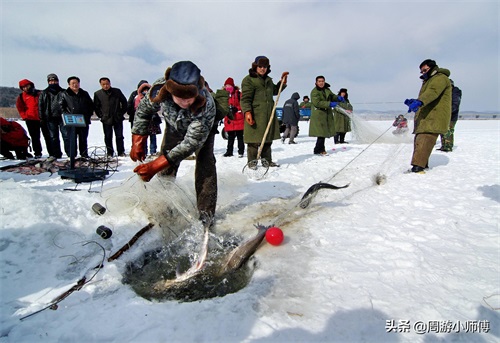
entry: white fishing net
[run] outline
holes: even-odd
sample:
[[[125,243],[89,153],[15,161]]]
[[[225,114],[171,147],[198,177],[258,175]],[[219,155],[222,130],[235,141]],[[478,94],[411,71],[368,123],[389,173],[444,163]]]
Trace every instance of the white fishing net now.
[[[162,177],[156,176],[149,182],[143,182],[136,174],[117,186],[102,190],[101,195],[105,200],[105,207],[110,214],[123,214],[132,213],[136,208],[144,213],[149,221],[160,227],[166,242],[170,242],[177,238],[188,228],[196,229],[198,232],[201,225],[198,219],[198,212],[188,193],[175,183],[171,181],[169,177]]]
[[[408,119],[408,130],[401,132],[396,132],[396,127],[391,124],[388,125],[386,121],[369,121],[362,118],[352,111],[347,111],[338,106],[335,108],[341,111],[351,119],[351,133],[353,141],[359,144],[386,143],[392,144],[407,143],[411,143],[413,140],[413,121]]]

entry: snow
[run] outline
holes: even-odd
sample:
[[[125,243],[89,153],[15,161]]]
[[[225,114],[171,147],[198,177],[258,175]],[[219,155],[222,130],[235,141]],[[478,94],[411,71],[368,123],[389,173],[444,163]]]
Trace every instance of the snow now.
[[[381,139],[374,142],[358,142],[348,133],[349,144],[335,146],[330,138],[326,143],[330,156],[323,157],[312,155],[315,139],[307,136],[309,122],[301,122],[296,145],[273,142],[273,157],[282,167],[271,169],[263,180],[255,180],[242,173],[247,158],[223,157],[227,142],[217,135],[216,149],[219,189],[215,236],[224,233],[247,238],[256,234],[254,224],[277,225],[285,232],[285,242],[277,247],[264,242],[254,256],[256,268],[249,284],[238,292],[221,297],[192,302],[147,300],[137,295],[129,285],[122,282],[126,264],[150,250],[163,244],[166,237],[156,225],[116,261],[107,262],[89,283],[60,302],[57,310],[48,309],[24,319],[19,319],[44,307],[86,275],[90,278],[103,258],[103,247],[107,258],[132,238],[149,220],[143,203],[147,194],[158,200],[159,207],[169,202],[169,197],[158,197],[150,185],[146,192],[133,172],[136,162],[120,157],[118,170],[103,182],[86,183],[76,186],[73,182],[48,173],[30,176],[9,172],[0,172],[1,200],[0,261],[1,320],[0,342],[319,342],[500,342],[500,265],[499,206],[500,197],[499,162],[499,121],[461,120],[456,127],[456,147],[452,153],[433,151],[426,174],[407,174],[412,151],[412,134],[404,140]],[[320,181],[350,186],[339,190],[321,190],[306,210],[296,207],[302,195],[312,184]],[[176,182],[190,200],[194,202],[194,161],[184,160]],[[363,127],[391,136],[391,121],[366,121]],[[89,139],[89,146],[103,146],[101,123],[92,122]],[[113,229],[113,236],[105,241],[94,232],[100,224]],[[95,202],[106,205],[109,210],[101,217],[90,209]],[[374,181],[377,174],[383,174],[387,180],[378,186]],[[131,145],[128,122],[125,126],[127,148]],[[1,160],[0,167],[12,163]]]

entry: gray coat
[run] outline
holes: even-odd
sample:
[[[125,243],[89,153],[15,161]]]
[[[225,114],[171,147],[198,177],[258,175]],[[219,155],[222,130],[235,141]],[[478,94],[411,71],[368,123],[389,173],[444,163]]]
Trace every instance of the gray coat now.
[[[297,126],[300,118],[299,105],[297,100],[300,99],[300,95],[296,92],[292,94],[291,98],[287,100],[284,104],[283,109],[283,122],[284,124],[288,124],[292,126]]]

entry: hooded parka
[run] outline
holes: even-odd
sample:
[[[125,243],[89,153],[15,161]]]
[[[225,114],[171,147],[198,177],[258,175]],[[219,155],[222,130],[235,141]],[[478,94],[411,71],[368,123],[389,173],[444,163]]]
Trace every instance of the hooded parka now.
[[[299,105],[297,100],[300,99],[300,95],[296,92],[292,94],[291,98],[287,100],[284,104],[283,109],[283,122],[284,124],[288,124],[292,126],[298,126],[298,123],[300,118]]]
[[[434,133],[443,134],[447,132],[449,127],[451,116],[452,87],[449,78],[451,72],[447,69],[436,67],[428,71],[428,78],[423,83],[418,98],[423,104],[415,115],[414,134],[424,133]]]

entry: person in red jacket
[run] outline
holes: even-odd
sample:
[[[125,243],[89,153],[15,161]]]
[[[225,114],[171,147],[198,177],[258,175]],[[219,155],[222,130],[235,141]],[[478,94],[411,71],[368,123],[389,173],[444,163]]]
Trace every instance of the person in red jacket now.
[[[29,139],[23,127],[18,123],[14,121],[9,121],[5,119],[0,117],[0,154],[4,156],[4,158],[9,159],[19,159],[19,160],[33,157],[29,152],[28,154]],[[15,158],[11,151],[15,151],[16,155]]]
[[[224,89],[229,92],[229,114],[224,119],[224,129],[228,135],[228,140],[226,153],[222,156],[227,157],[233,156],[234,143],[237,137],[238,142],[238,154],[240,158],[243,157],[244,149],[244,142],[243,138],[244,126],[244,116],[241,110],[240,101],[241,93],[238,87],[234,85],[234,81],[232,78],[228,78],[225,82]]]
[[[25,121],[31,140],[35,158],[41,158],[42,154],[42,147],[40,139],[41,137],[40,133],[42,132],[46,142],[46,146],[50,146],[50,135],[47,126],[40,122],[38,100],[39,102],[40,91],[36,89],[34,83],[27,79],[19,80],[19,88],[23,91],[18,97],[16,101],[16,107],[21,118]]]

